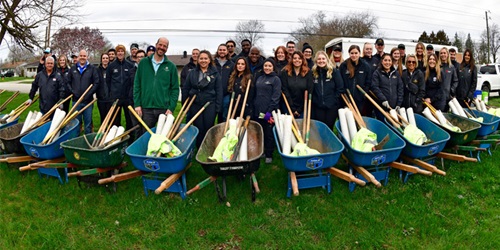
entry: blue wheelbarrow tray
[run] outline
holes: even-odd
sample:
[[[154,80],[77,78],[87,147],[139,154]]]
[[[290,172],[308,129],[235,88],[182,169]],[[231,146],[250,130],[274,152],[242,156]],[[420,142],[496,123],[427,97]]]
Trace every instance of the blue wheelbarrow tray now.
[[[1,124],[0,122],[0,129],[6,128],[13,125],[18,123],[19,117],[17,117],[17,118],[10,122],[8,122],[4,124]],[[0,114],[0,119],[2,119],[5,115],[6,114],[2,114],[1,116]]]
[[[442,151],[446,145],[447,141],[450,139],[450,135],[444,130],[440,128],[440,127],[424,117],[418,114],[414,114],[417,127],[424,132],[427,138],[431,140],[431,142],[423,145],[417,145],[410,142],[404,137],[402,133],[398,130],[391,124],[385,120],[386,124],[398,134],[402,138],[405,140],[406,144],[402,152],[402,154],[411,158],[416,159],[420,159],[434,155]]]
[[[306,156],[292,156],[284,154],[282,151],[277,132],[275,126],[273,129],[274,136],[279,153],[281,156],[284,167],[289,171],[297,172],[304,171],[317,170],[336,166],[341,154],[344,149],[343,145],[330,128],[325,124],[319,121],[311,120],[310,137],[308,145],[310,148],[318,150],[321,154]],[[297,118],[297,123],[301,124],[302,120]]]
[[[169,158],[163,157],[147,156],[146,154],[149,140],[151,136],[150,134],[146,132],[128,147],[126,148],[125,153],[129,156],[132,163],[135,168],[142,171],[154,173],[170,174],[177,173],[185,169],[185,168],[191,161],[193,155],[194,143],[198,134],[198,129],[194,126],[190,126],[180,137],[174,144],[178,147],[182,154],[178,156]],[[182,129],[186,124],[181,124],[180,128]],[[157,128],[153,128],[152,131],[155,132]]]
[[[367,127],[367,129],[377,134],[377,140],[380,141],[387,135],[389,135],[389,140],[382,149],[370,152],[363,152],[353,149],[350,144],[345,138],[341,132],[340,123],[337,119],[335,126],[341,139],[341,140],[345,147],[344,154],[351,163],[357,166],[366,167],[377,166],[396,161],[406,144],[404,140],[402,139],[393,131],[382,122],[373,118],[363,117]]]
[[[35,129],[23,137],[22,137],[20,142],[24,147],[27,153],[31,156],[40,159],[48,160],[58,158],[64,156],[64,152],[60,145],[64,141],[77,137],[79,133],[79,121],[76,119],[72,119],[60,132],[60,136],[54,141],[48,144],[40,145],[47,133],[51,125],[52,121],[45,124]]]
[[[491,134],[497,130],[500,122],[500,117],[498,117],[482,111],[466,109],[469,113],[473,112],[474,113],[476,117],[483,117],[483,122],[478,122],[481,126],[481,127],[478,131],[477,136],[479,137],[483,137]]]

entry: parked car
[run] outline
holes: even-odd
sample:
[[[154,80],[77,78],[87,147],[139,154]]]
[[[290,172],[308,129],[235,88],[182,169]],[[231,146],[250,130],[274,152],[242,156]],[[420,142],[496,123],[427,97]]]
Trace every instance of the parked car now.
[[[6,77],[13,77],[14,75],[14,71],[10,70],[6,72],[3,76]]]
[[[488,65],[484,65],[480,66],[478,73],[478,77],[476,90],[480,90],[484,92],[500,92],[500,64],[486,64]]]

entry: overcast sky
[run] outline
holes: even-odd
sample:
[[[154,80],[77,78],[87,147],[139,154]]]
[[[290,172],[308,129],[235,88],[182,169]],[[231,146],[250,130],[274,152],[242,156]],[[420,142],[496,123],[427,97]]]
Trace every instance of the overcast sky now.
[[[167,54],[181,54],[185,49],[189,53],[194,47],[214,51],[217,45],[226,41],[228,37],[234,36],[234,33],[209,32],[200,32],[204,30],[234,30],[237,22],[255,19],[261,20],[265,25],[265,30],[271,32],[289,32],[299,27],[298,19],[308,17],[321,9],[329,16],[343,16],[353,12],[369,11],[378,18],[377,36],[393,39],[417,39],[424,30],[428,32],[444,29],[452,41],[455,32],[465,35],[469,32],[473,40],[478,41],[481,33],[486,28],[485,11],[489,11],[490,23],[500,23],[500,1],[494,0],[443,0],[439,1],[431,0],[377,0],[274,0],[230,1],[213,0],[209,1],[197,0],[178,1],[174,0],[86,0],[82,12],[87,14],[81,21],[81,25],[100,29],[106,37],[115,45],[120,43],[128,47],[132,41],[155,43],[158,37],[165,36],[171,41]],[[261,46],[268,55],[276,46],[284,44],[288,37],[287,35],[266,34]],[[6,58],[8,51],[3,43],[0,49],[0,58]],[[52,27],[56,30],[61,27]]]

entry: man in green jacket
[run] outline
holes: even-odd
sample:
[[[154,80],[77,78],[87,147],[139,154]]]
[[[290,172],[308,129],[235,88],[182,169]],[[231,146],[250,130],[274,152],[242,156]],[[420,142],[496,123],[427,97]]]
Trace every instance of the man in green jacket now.
[[[165,55],[167,51],[169,43],[168,38],[160,37],[156,44],[156,52],[152,55],[141,61],[138,66],[135,77],[133,91],[133,95],[135,110],[142,118],[148,127],[154,127],[157,120],[160,114],[172,114],[176,107],[179,93],[179,85],[177,69],[174,63],[169,60]]]

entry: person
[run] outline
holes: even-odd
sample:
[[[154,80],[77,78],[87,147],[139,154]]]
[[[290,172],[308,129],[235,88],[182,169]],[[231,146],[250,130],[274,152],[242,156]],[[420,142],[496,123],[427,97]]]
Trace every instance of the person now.
[[[232,40],[228,40],[226,43],[226,45],[228,52],[228,58],[232,60],[232,59],[238,55],[235,53],[236,47],[236,43]]]
[[[132,43],[130,46],[130,56],[127,57],[126,60],[133,64],[137,61],[136,55],[138,50],[139,50],[139,45],[136,43]]]
[[[57,60],[56,56],[51,53],[51,49],[50,48],[46,48],[44,51],[43,56],[40,58],[39,63],[37,69],[37,73],[41,72],[44,68],[45,67],[44,64],[47,57],[53,57],[54,61],[57,62]]]
[[[335,122],[338,117],[338,110],[340,107],[340,94],[344,92],[344,84],[339,70],[335,69],[332,62],[328,59],[328,55],[323,51],[318,51],[315,56],[315,65],[312,67],[313,83],[312,110],[311,115],[312,119],[320,121],[326,124],[332,130]]]
[[[457,71],[457,75],[460,68],[460,63],[456,61],[456,50],[454,48],[450,48],[449,50],[449,54],[451,62],[451,63],[455,68]]]
[[[375,42],[376,53],[373,57],[379,62],[378,65],[380,65],[381,58],[382,56],[385,52],[384,51],[385,47],[385,43],[383,39],[381,38],[377,38]]]
[[[442,72],[438,63],[437,56],[433,53],[428,56],[427,67],[425,75],[425,102],[431,104],[434,108],[438,110],[445,111],[444,109],[446,104],[446,99],[444,94],[444,90],[442,82]]]
[[[373,73],[371,89],[379,103],[388,110],[394,109],[398,110],[401,106],[403,101],[403,93],[404,95],[403,83],[399,74],[398,70],[394,68],[391,55],[389,54],[384,54],[381,58],[380,67]],[[375,112],[377,119],[383,121],[384,117],[380,111],[376,108]],[[396,49],[399,55],[399,50]]]
[[[146,56],[148,56],[148,57],[153,54],[154,54],[156,49],[155,48],[153,45],[149,45],[146,50]]]
[[[44,65],[44,69],[36,75],[35,79],[32,83],[30,92],[29,93],[29,100],[26,101],[26,104],[30,104],[34,98],[37,91],[39,92],[39,104],[40,112],[43,114],[47,113],[59,100],[64,98],[65,91],[64,90],[64,81],[63,76],[54,68],[55,60],[49,55],[45,60]],[[62,104],[60,107],[62,108]]]
[[[249,91],[245,105],[244,117],[248,116],[253,114],[253,104],[255,93],[255,83],[251,82],[252,77],[249,66],[248,61],[244,58],[238,58],[229,79],[227,91],[230,93],[235,93],[235,97],[237,100],[237,96],[240,95],[240,101],[236,104],[235,102],[232,107],[237,106],[235,116],[239,116],[241,112],[243,105],[244,98],[248,84],[250,84]]]
[[[307,63],[309,69],[312,69],[313,65],[314,67],[314,62],[312,58],[313,53],[313,49],[312,48],[308,43],[304,43],[303,47],[302,52],[303,53]]]
[[[276,64],[276,70],[278,73],[282,71],[282,70],[288,63],[288,53],[285,47],[286,46],[278,46],[275,51],[274,53],[274,57]]]
[[[131,78],[131,72],[136,62],[131,62],[125,59],[126,49],[124,45],[119,44],[115,49],[116,51],[116,60],[109,64],[106,70],[106,84],[109,89],[109,99],[112,101],[119,100],[116,108],[120,108],[123,112],[125,119],[127,130],[133,127],[131,115],[128,109],[128,105],[132,105],[133,81]],[[121,125],[121,110],[118,116],[112,121],[114,125],[119,126]],[[135,60],[137,60],[137,50],[135,56]],[[144,51],[142,51],[143,55]]]
[[[155,44],[156,50],[154,54],[140,61],[135,74],[133,89],[133,100],[136,113],[141,116],[146,125],[151,128],[154,127],[160,114],[172,114],[176,107],[179,94],[179,78],[175,64],[169,60],[166,55],[170,41],[165,37],[160,37]]]
[[[405,66],[406,60],[405,45],[403,44],[399,44],[398,47],[398,49],[400,53],[401,61],[403,66]]]
[[[463,59],[461,64],[459,65],[458,76],[459,81],[456,90],[456,96],[457,100],[461,103],[462,107],[466,107],[465,103],[469,104],[473,100],[474,96],[473,96],[476,89],[477,83],[477,69],[475,66],[475,62],[472,53],[471,49],[466,49],[463,54]]]
[[[88,59],[88,55],[86,50],[81,50],[79,54],[79,59],[78,63],[71,68],[68,77],[66,85],[68,89],[73,95],[73,105],[78,100],[90,85],[92,85],[92,87],[87,93],[80,103],[76,108],[76,110],[80,110],[92,101],[94,95],[99,86],[100,81],[99,76],[98,70],[93,65],[89,63]],[[78,116],[81,126],[84,126],[84,130],[85,134],[92,133],[93,124],[92,119],[92,114],[93,106],[91,106]]]
[[[72,53],[71,57],[72,60],[71,65],[68,66],[75,65],[78,61],[78,56],[77,56],[73,54]]]
[[[429,44],[426,46],[426,53],[428,57],[430,54],[435,54],[433,45]]]
[[[312,94],[314,86],[312,74],[307,65],[304,55],[300,51],[296,51],[292,53],[291,59],[289,63],[282,71],[280,75],[281,84],[281,88],[286,97],[290,107],[291,111],[295,118],[303,118],[304,112],[304,93],[307,89],[308,94]],[[287,113],[289,110],[283,110],[283,113]]]
[[[182,87],[190,71],[197,67],[198,58],[200,51],[200,50],[196,48],[195,47],[192,51],[191,57],[190,60],[183,68],[180,75],[181,77],[181,81],[180,86]]]
[[[110,48],[107,52],[109,59],[109,63],[113,62],[116,58],[116,52],[115,48]]]
[[[102,124],[112,105],[113,101],[109,96],[109,86],[106,80],[106,70],[109,65],[109,57],[107,53],[102,53],[100,59],[100,64],[98,67],[98,71],[100,79],[100,83],[98,88],[96,92],[97,104],[98,109],[100,117],[100,122]]]
[[[290,61],[292,53],[296,50],[296,45],[294,41],[288,41],[286,44],[286,46],[288,54],[288,61]]]
[[[404,69],[405,69],[401,60],[402,60],[401,56],[400,55],[400,50],[396,47],[395,47],[391,49],[391,54],[390,52],[391,58],[391,59],[394,65],[393,66],[398,72],[401,77],[403,70]]]
[[[281,82],[275,70],[274,59],[267,58],[263,64],[263,74],[257,77],[255,83],[254,115],[254,120],[258,122],[262,126],[264,134],[264,148],[265,162],[268,164],[272,163],[272,157],[274,150],[274,141],[272,128],[274,121],[271,112],[279,108],[279,101],[281,93]]]
[[[413,108],[414,113],[421,113],[423,109],[422,103],[425,93],[425,81],[424,72],[421,71],[416,67],[417,63],[417,57],[412,54],[406,56],[406,68],[403,72],[402,77],[404,88],[403,102],[402,106],[406,108]]]
[[[248,59],[250,68],[250,70],[254,78],[257,78],[261,73],[262,75],[263,68],[264,58],[261,54],[260,49],[256,47],[251,47],[250,52]],[[273,66],[274,71],[276,69],[274,65]]]
[[[427,67],[427,55],[426,53],[424,44],[422,42],[418,42],[415,48],[415,54],[417,58],[417,70],[418,68],[421,72],[425,72]]]
[[[455,97],[456,90],[458,83],[457,71],[451,63],[451,62],[448,50],[445,46],[439,50],[439,59],[440,57],[439,63],[441,70],[442,81],[444,92],[443,94],[446,101],[445,110],[442,111],[445,111],[448,109],[448,102]]]
[[[344,61],[342,54],[342,47],[338,44],[333,47],[333,51],[331,56],[331,60],[337,70],[340,66]]]
[[[371,72],[373,72],[377,69],[379,62],[378,60],[373,57],[373,46],[371,43],[367,42],[363,45],[363,49],[362,60],[370,66],[371,70]]]
[[[206,50],[202,50],[199,55],[197,67],[190,72],[182,88],[182,102],[185,103],[188,97],[192,98],[195,94],[196,97],[188,112],[192,118],[207,102],[211,102],[205,109],[203,113],[193,122],[194,126],[198,128],[199,132],[196,141],[197,148],[200,148],[202,142],[207,132],[214,124],[217,113],[221,111],[223,94],[221,77],[214,65],[211,53]]]
[[[139,49],[136,54],[136,61],[134,62],[134,66],[137,66],[140,61],[145,57],[146,57],[146,52],[144,50],[140,49]]]
[[[65,82],[69,73],[70,68],[67,56],[63,54],[64,55],[59,56],[58,60],[57,61],[57,66],[56,70],[60,73],[62,77],[64,82]],[[67,101],[63,104],[63,109],[66,113],[69,111],[70,103],[71,102]],[[66,88],[65,84],[63,84],[64,92],[64,98],[66,98],[71,94]]]
[[[234,62],[240,57],[248,58],[249,57],[250,49],[252,48],[252,44],[250,40],[248,39],[243,39],[241,42],[241,49],[242,49],[240,53],[236,56],[232,57],[233,62]]]
[[[369,91],[371,84],[371,80],[372,76],[370,66],[360,59],[360,50],[359,46],[355,45],[351,45],[348,50],[349,52],[349,58],[341,64],[339,69],[344,85],[344,89],[349,90],[361,114],[365,116],[371,116],[369,103],[365,103],[365,96],[358,89],[355,85],[359,85],[365,91]]]
[[[228,83],[230,75],[233,70],[234,64],[235,63],[228,58],[228,52],[226,44],[223,43],[218,46],[217,52],[215,56],[215,65],[221,77],[221,81],[223,94],[223,102],[221,110],[217,116],[219,124],[226,121],[228,111],[229,107],[230,97],[228,90]]]

